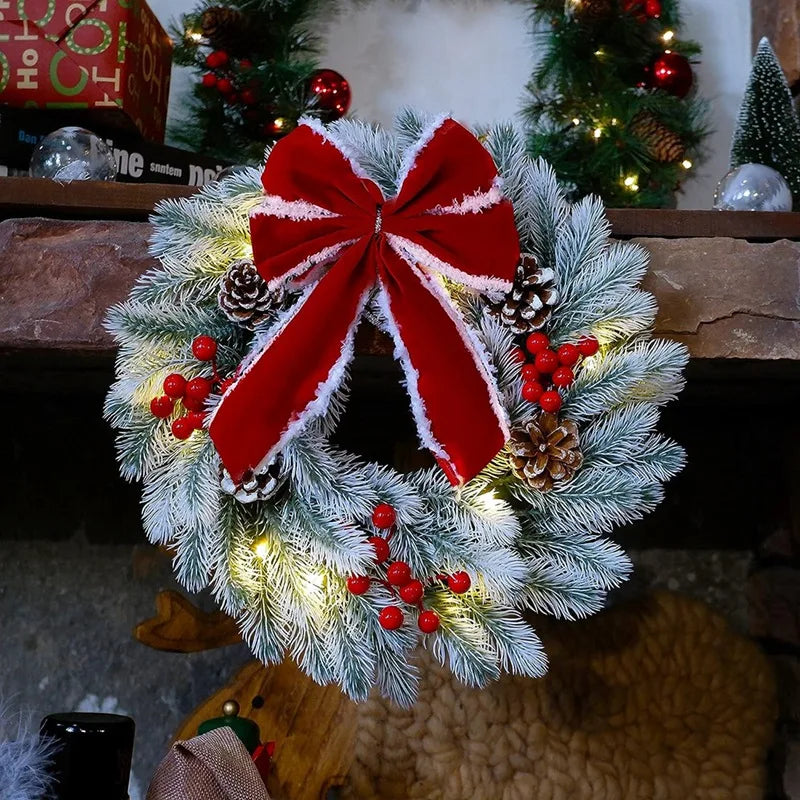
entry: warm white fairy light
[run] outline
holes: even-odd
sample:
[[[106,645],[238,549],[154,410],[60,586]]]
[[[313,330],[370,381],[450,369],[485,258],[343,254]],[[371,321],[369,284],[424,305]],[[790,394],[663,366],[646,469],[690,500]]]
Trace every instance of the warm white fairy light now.
[[[671,30],[667,30],[662,34],[661,38],[664,43],[668,43],[674,40],[675,36],[675,32]]]
[[[628,190],[632,192],[639,192],[638,177],[639,176],[631,175],[624,178],[623,183]]]
[[[599,139],[602,137],[603,133],[603,129],[598,127],[594,130],[593,135],[595,139]]]
[[[192,42],[196,43],[200,43],[203,39],[203,34],[197,31],[188,31],[187,36]]]
[[[690,159],[686,159],[681,162],[681,164],[684,169],[688,170],[692,168],[693,167],[693,163]]]
[[[618,125],[618,119],[616,118],[612,118],[611,123],[612,126],[614,126]]]
[[[580,119],[576,117],[572,119],[573,124],[576,126],[580,125]]]
[[[253,544],[252,549],[254,553],[261,561],[265,561],[268,555],[268,543],[265,537],[257,540]]]

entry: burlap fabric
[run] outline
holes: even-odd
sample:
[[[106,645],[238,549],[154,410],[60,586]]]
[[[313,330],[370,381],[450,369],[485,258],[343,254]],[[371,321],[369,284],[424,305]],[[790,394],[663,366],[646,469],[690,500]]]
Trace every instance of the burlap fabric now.
[[[158,768],[148,791],[147,800],[269,800],[269,795],[248,751],[230,728],[221,728],[189,740],[176,742]]]

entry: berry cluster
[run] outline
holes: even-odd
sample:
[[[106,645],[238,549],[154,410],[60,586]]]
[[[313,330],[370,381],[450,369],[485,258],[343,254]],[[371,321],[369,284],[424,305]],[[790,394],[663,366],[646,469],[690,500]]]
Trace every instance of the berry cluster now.
[[[559,389],[569,387],[574,381],[575,377],[573,369],[582,357],[591,357],[599,351],[599,342],[593,337],[584,337],[576,344],[564,343],[556,350],[550,349],[550,340],[544,333],[536,332],[527,337],[526,344],[527,353],[521,348],[516,348],[515,359],[522,364],[521,371],[523,382],[521,393],[524,400],[530,403],[537,404],[547,413],[556,413],[561,407],[563,402]],[[534,360],[528,362],[528,354],[532,355]]]
[[[410,566],[405,561],[394,561],[386,568],[386,580],[379,581],[404,603],[417,606],[420,612],[417,621],[418,628],[425,634],[433,633],[440,627],[440,617],[434,610],[424,608],[423,601],[425,586],[421,580],[412,577]],[[390,530],[396,523],[396,513],[393,507],[383,502],[374,509],[372,517],[373,524],[380,530]],[[404,621],[403,611],[397,605],[390,605],[380,610],[379,623],[385,630],[395,630],[401,627]],[[465,572],[457,572],[452,575],[437,575],[435,580],[446,583],[450,590],[458,594],[466,593],[471,587],[471,577]],[[392,533],[385,537],[376,535],[368,539],[374,550],[376,564],[383,564],[389,561],[391,554],[390,541]],[[361,595],[367,592],[373,582],[369,576],[350,576],[347,580],[347,588],[353,595]],[[427,582],[432,585],[435,581],[431,579]]]
[[[635,15],[638,22],[643,23],[650,19],[656,19],[660,17],[662,13],[662,0],[622,0],[621,5],[621,10],[625,13],[630,13]]]
[[[172,434],[178,439],[185,440],[196,430],[201,429],[204,425],[206,415],[205,403],[215,385],[220,382],[216,367],[217,342],[210,336],[202,335],[195,338],[192,344],[193,355],[201,362],[212,362],[214,375],[213,379],[200,376],[189,379],[178,373],[168,374],[163,383],[164,394],[151,399],[150,412],[159,419],[166,419],[174,413],[176,401],[180,402],[187,413],[174,419],[171,424]],[[224,392],[224,384],[220,384],[220,390]]]

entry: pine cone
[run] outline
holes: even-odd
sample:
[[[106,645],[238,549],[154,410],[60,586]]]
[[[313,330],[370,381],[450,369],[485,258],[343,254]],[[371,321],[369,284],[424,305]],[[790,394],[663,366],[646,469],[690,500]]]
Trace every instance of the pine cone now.
[[[554,272],[547,268],[539,268],[535,257],[530,254],[523,254],[517,269],[511,292],[500,302],[489,304],[489,311],[517,334],[526,334],[541,329],[549,320],[552,310],[558,299],[558,294],[554,286]]]
[[[282,462],[280,457],[265,468],[257,472],[250,470],[246,471],[240,483],[235,482],[229,472],[220,465],[220,484],[222,491],[233,496],[242,503],[249,503],[261,500],[268,500],[276,496],[285,482],[286,478],[281,469]]]
[[[247,21],[245,15],[237,9],[221,6],[211,6],[202,13],[200,25],[203,35],[215,50],[223,50],[232,55],[243,55],[247,53],[252,44],[248,40]]]
[[[569,17],[580,22],[592,23],[605,20],[609,18],[613,12],[613,5],[612,0],[565,0],[565,11]]]
[[[649,152],[656,160],[662,163],[676,162],[684,158],[686,151],[685,145],[679,134],[673,131],[648,112],[641,112],[635,116],[631,122],[629,130],[646,145]]]
[[[555,483],[570,481],[577,470],[582,466],[583,456],[579,448],[579,434],[577,424],[570,420],[559,420],[556,414],[541,413],[524,424],[523,428],[513,430],[508,446],[510,453],[509,462],[513,472],[518,478],[532,488],[541,491],[550,491]]]
[[[218,302],[221,309],[230,320],[247,328],[252,329],[274,313],[286,306],[286,295],[282,290],[270,291],[267,282],[263,279],[250,259],[241,259],[232,263],[220,282],[220,290],[218,294]]]

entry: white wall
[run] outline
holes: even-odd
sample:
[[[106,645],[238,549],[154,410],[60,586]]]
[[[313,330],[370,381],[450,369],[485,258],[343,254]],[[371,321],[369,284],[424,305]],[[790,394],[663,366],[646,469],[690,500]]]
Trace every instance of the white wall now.
[[[467,122],[482,123],[512,117],[517,111],[535,59],[534,47],[529,33],[526,4],[502,0],[343,0],[343,13],[321,28],[328,40],[321,62],[345,74],[353,89],[353,111],[365,119],[388,123],[401,105],[413,105],[429,111],[448,110]],[[750,0],[683,0],[687,33],[701,42],[705,51],[697,71],[701,93],[712,102],[711,124],[715,132],[709,143],[710,157],[694,179],[687,182],[682,208],[709,208],[715,184],[727,169],[729,144],[750,61]],[[194,6],[193,0],[149,0],[154,10],[165,21]],[[171,114],[180,113],[181,95],[187,88],[187,75],[174,75]]]

